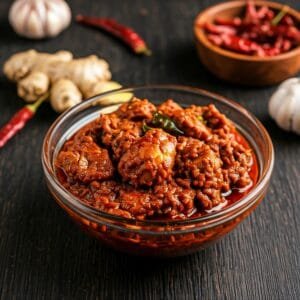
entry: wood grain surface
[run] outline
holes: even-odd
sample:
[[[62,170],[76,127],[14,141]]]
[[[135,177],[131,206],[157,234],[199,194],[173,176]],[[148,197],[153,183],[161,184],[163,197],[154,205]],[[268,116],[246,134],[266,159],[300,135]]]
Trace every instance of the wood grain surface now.
[[[243,88],[221,82],[205,70],[198,60],[193,42],[192,29],[193,20],[199,11],[218,1],[198,0],[149,0],[69,1],[74,14],[82,13],[113,17],[137,29],[148,42],[154,52],[152,57],[135,57],[121,44],[109,36],[73,23],[70,28],[55,39],[42,41],[30,41],[17,37],[7,23],[8,8],[12,1],[0,0],[0,66],[12,53],[30,48],[46,51],[62,49],[70,50],[78,56],[96,53],[110,62],[114,79],[128,85],[155,83],[175,83],[201,87],[225,95],[243,104],[261,120],[269,131],[274,143],[276,154],[276,164],[268,195],[255,212],[234,231],[217,244],[206,250],[187,257],[165,260],[141,259],[120,254],[103,247],[96,241],[82,233],[66,216],[50,196],[44,183],[40,159],[41,145],[45,132],[57,116],[46,103],[36,116],[21,133],[0,150],[0,299],[9,299],[300,299],[300,140],[298,136],[281,131],[267,115],[267,102],[275,87],[265,88]],[[7,82],[1,73],[0,88],[0,124],[4,123],[24,103],[16,97],[15,86]],[[300,2],[296,0],[283,1],[300,10]]]

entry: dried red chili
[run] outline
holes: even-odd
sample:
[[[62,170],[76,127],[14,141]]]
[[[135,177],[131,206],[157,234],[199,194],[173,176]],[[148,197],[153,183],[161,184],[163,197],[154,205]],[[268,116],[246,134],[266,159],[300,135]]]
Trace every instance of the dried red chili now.
[[[0,148],[4,146],[9,139],[10,139],[20,131],[26,124],[35,114],[40,104],[49,96],[47,95],[42,96],[39,100],[32,104],[27,105],[15,113],[8,123],[7,123],[1,128],[0,129]]]
[[[277,14],[267,6],[256,7],[252,1],[248,1],[246,5],[246,10],[243,18],[237,17],[226,19],[217,16],[213,23],[205,23],[202,28],[206,31],[208,40],[215,45],[228,50],[239,53],[248,55],[267,56],[274,56],[288,51],[300,45],[300,31],[294,19],[288,12],[288,7],[284,6]]]
[[[241,25],[242,24],[242,20],[238,17],[236,17],[232,19],[227,19],[220,17],[216,17],[215,22],[218,25],[224,25],[233,27],[237,27]]]
[[[224,34],[233,35],[237,33],[236,29],[231,26],[225,25],[215,25],[211,23],[206,23],[205,25],[205,29],[211,33],[216,34]]]
[[[151,53],[150,49],[147,46],[144,40],[131,28],[123,25],[110,18],[102,18],[78,15],[75,20],[81,24],[101,29],[109,33],[123,41],[126,44],[137,54],[141,54],[150,55]]]

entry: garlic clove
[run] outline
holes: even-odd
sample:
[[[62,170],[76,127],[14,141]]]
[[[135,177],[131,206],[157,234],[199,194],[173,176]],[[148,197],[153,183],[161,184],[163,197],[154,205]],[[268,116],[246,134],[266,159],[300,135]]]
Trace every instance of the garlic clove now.
[[[50,10],[56,15],[58,20],[61,22],[61,26],[63,29],[69,26],[69,25],[71,21],[71,12],[70,8],[65,1],[62,1],[60,0],[60,5],[56,5],[56,4],[50,1],[48,5],[49,5],[49,10]]]
[[[285,101],[285,105],[282,105],[278,107],[278,110],[276,114],[276,119],[278,124],[280,124],[280,127],[288,131],[292,130],[291,129],[291,118],[293,111],[293,106],[294,100],[293,95],[289,93],[286,98]]]
[[[42,20],[46,20],[47,16],[47,10],[45,5],[43,1],[36,1],[34,4],[34,12],[35,10],[37,14],[41,21]],[[45,23],[43,22],[42,22],[43,24]]]
[[[10,24],[13,24],[13,27],[16,32],[17,33],[21,35],[24,30],[24,27],[25,21],[29,13],[29,11],[30,7],[26,5],[23,5],[23,2],[19,1],[20,2],[15,2],[11,9],[9,13],[9,20]],[[18,17],[16,18],[15,16],[17,15]]]
[[[49,11],[47,15],[47,20],[45,28],[47,36],[53,37],[57,35],[60,31],[61,27],[61,23],[54,11]]]
[[[282,103],[282,99],[284,98],[286,94],[286,90],[284,89],[278,89],[271,97],[269,104],[269,112],[272,118],[275,119],[279,109],[280,108]]]
[[[26,36],[32,38],[41,38],[44,36],[44,32],[43,28],[40,23],[41,22],[39,17],[36,11],[32,10],[27,18],[25,23],[24,24],[25,28]]]

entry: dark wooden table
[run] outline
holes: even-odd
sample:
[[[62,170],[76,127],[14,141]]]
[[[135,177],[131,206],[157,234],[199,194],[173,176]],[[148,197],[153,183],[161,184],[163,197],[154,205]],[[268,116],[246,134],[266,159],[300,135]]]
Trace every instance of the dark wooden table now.
[[[57,116],[48,105],[44,105],[36,116],[21,133],[0,150],[0,299],[214,299],[300,299],[300,140],[298,136],[281,131],[269,117],[267,111],[268,100],[275,87],[265,88],[242,88],[221,82],[206,71],[198,61],[193,44],[192,23],[197,12],[216,1],[175,0],[171,1],[139,0],[82,1],[69,1],[74,14],[81,13],[111,16],[138,29],[149,43],[153,51],[153,56],[148,58],[136,57],[111,37],[79,26],[73,23],[69,29],[55,39],[35,42],[22,39],[16,36],[7,24],[7,14],[10,1],[0,1],[0,65],[13,53],[30,48],[46,51],[62,49],[70,50],[79,56],[95,53],[102,56],[110,62],[114,79],[128,85],[155,83],[171,83],[197,86],[222,94],[238,101],[255,114],[268,129],[273,140],[276,152],[276,161],[273,178],[268,195],[256,211],[233,232],[216,245],[202,252],[187,257],[165,260],[141,259],[120,254],[103,247],[96,241],[83,234],[67,217],[50,196],[44,183],[40,159],[42,139],[47,129]],[[14,85],[8,83],[1,74],[0,89],[0,124],[4,123],[24,103],[17,98]],[[299,0],[284,1],[299,9]]]

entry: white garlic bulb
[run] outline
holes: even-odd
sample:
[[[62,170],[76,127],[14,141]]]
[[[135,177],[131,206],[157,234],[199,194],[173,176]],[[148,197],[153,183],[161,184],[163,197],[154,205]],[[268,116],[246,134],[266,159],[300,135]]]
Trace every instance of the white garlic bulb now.
[[[67,3],[63,0],[16,0],[12,5],[9,12],[9,21],[14,30],[20,35],[29,38],[37,39],[56,36],[70,24],[71,18],[71,12]]]
[[[300,78],[290,78],[282,83],[271,97],[269,103],[269,112],[271,116],[281,128],[288,131],[292,131],[300,135]]]

